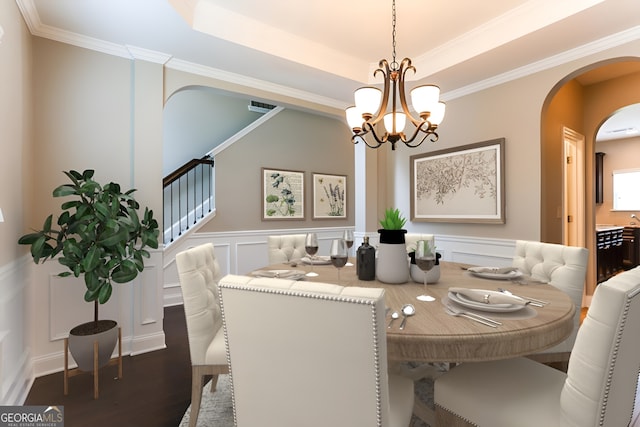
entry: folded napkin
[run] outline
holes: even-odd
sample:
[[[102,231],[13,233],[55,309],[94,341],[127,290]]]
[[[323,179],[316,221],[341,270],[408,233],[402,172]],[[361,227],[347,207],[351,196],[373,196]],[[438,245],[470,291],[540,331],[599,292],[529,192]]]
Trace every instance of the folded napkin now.
[[[508,274],[519,270],[515,267],[501,267],[503,268],[497,267],[471,267],[466,270],[477,273],[483,273],[504,274]]]
[[[292,278],[297,277],[305,273],[298,270],[259,270],[253,272],[252,275],[256,277],[279,278]]]
[[[510,295],[495,291],[479,289],[474,289],[451,287],[449,291],[458,295],[460,295],[472,301],[488,304],[505,304],[520,305],[524,306],[528,304],[528,301],[515,295]]]
[[[301,261],[306,264],[322,265],[331,264],[330,256],[316,256],[312,259],[306,256],[301,259]]]

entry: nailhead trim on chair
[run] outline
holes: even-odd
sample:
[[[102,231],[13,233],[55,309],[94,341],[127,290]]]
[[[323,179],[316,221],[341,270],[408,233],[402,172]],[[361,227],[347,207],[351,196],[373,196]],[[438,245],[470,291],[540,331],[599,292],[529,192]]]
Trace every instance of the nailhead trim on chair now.
[[[626,323],[630,307],[631,299],[635,297],[640,291],[636,291],[628,296],[622,315],[621,326],[618,331],[613,349],[613,354],[611,363],[609,367],[605,389],[603,393],[603,404],[601,410],[599,422],[599,426],[604,426],[604,419],[609,398],[609,395],[613,378],[613,371],[618,357],[621,339],[622,339],[622,332]]]
[[[370,305],[371,309],[371,314],[373,318],[373,325],[372,332],[374,351],[374,366],[376,374],[376,397],[377,427],[382,427],[382,408],[380,379],[381,381],[379,343],[376,332],[378,326],[376,308],[375,302],[368,299],[332,295],[310,294],[306,292],[267,288],[257,287],[251,287],[245,284],[241,285],[221,283],[217,284],[219,288],[223,288],[247,291],[255,291],[288,296],[301,297],[350,303]],[[227,363],[229,367],[230,386],[232,401],[235,402],[235,398],[233,376],[227,331],[224,327],[224,335],[227,358]],[[222,320],[225,325],[225,310],[222,301],[222,293],[220,290],[219,296]],[[235,406],[233,404],[233,411],[234,425],[237,425],[237,418]]]
[[[613,371],[618,357],[621,339],[622,339],[622,332],[627,321],[627,319],[631,298],[628,298],[625,305],[622,315],[621,326],[618,330],[615,343],[613,347],[613,354],[607,376],[606,385],[603,394],[603,403],[601,410],[599,422],[599,426],[604,426],[604,419],[609,398],[609,395],[613,378]]]

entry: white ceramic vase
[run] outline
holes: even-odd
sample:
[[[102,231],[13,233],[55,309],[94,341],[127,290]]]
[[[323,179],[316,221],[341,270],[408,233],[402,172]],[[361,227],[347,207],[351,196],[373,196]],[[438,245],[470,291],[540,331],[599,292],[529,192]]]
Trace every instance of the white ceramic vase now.
[[[406,283],[409,279],[409,259],[406,251],[406,247],[404,243],[400,244],[396,244],[380,243],[378,247],[376,263],[376,279],[382,282],[392,284],[397,284]]]

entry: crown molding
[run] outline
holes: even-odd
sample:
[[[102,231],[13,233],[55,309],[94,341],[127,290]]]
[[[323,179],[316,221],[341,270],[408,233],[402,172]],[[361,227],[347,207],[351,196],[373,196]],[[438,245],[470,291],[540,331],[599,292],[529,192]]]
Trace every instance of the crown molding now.
[[[632,28],[603,38],[568,51],[543,59],[478,82],[442,94],[441,98],[446,101],[461,97],[521,78],[559,66],[567,63],[576,60],[640,39],[640,25]]]
[[[264,91],[329,107],[343,110],[348,105],[344,101],[338,100],[313,93],[304,91],[262,80],[253,78],[239,74],[229,72],[174,58],[172,58],[166,63],[166,67],[169,68],[215,79],[234,84]]]
[[[162,52],[160,52],[129,45],[125,46],[129,53],[132,59],[142,60],[163,65],[167,63],[173,56]]]

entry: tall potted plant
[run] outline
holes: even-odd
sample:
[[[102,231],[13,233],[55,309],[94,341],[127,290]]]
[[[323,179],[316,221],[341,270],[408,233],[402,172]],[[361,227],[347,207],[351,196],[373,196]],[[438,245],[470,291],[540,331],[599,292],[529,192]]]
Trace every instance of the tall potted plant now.
[[[408,231],[403,228],[407,220],[396,207],[396,209],[388,208],[385,212],[385,216],[379,222],[382,228],[378,230],[380,237],[380,243],[378,249],[378,258],[376,264],[376,276],[378,280],[387,283],[406,283],[409,278],[409,267],[405,242],[405,235]]]
[[[138,213],[140,206],[133,196],[135,188],[123,193],[119,184],[111,182],[103,186],[93,179],[94,170],[86,170],[82,173],[72,170],[63,172],[72,183],[59,186],[53,190],[53,197],[73,197],[61,204],[62,211],[54,222],[52,213],[45,219],[43,228],[22,236],[17,243],[30,246],[30,252],[36,264],[55,258],[69,271],[60,272],[59,277],[83,277],[85,286],[84,301],[94,303],[94,320],[72,328],[69,335],[69,348],[79,368],[86,371],[93,371],[93,342],[98,339],[100,351],[99,368],[109,361],[117,340],[117,322],[110,320],[99,320],[99,305],[107,302],[111,297],[114,283],[126,283],[134,279],[144,268],[144,258],[149,258],[150,254],[146,248],[158,248],[158,223],[153,217],[153,211],[145,208],[142,218]],[[87,342],[91,347],[86,355],[80,353]]]

